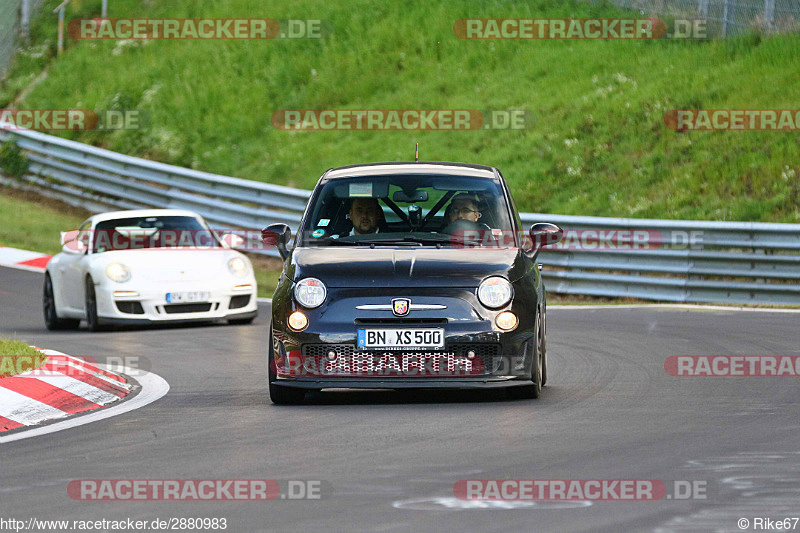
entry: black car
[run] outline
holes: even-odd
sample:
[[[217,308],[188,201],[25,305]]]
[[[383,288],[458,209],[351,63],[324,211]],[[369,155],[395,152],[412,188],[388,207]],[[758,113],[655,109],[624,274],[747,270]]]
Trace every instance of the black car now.
[[[563,231],[553,224],[537,223],[525,232],[503,175],[494,167],[453,163],[421,162],[413,163],[381,163],[341,167],[324,172],[312,194],[292,246],[289,226],[273,223],[262,231],[265,242],[275,244],[286,262],[273,298],[269,354],[269,388],[272,401],[279,404],[301,403],[306,391],[330,388],[483,388],[506,387],[513,398],[537,398],[547,379],[546,332],[546,293],[536,260],[540,247],[560,241]]]

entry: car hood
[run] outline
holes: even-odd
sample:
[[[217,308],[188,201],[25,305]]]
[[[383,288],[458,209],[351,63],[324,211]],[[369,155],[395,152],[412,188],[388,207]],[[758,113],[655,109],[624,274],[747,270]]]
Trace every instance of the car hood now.
[[[131,271],[133,279],[153,281],[198,281],[209,280],[230,275],[227,264],[230,259],[240,254],[234,251],[226,249],[211,249],[207,250],[185,249],[140,249],[130,250],[110,251],[93,255],[93,263],[104,268],[111,263],[118,262],[127,266]]]
[[[516,248],[503,249],[489,248],[472,249],[432,248],[354,248],[327,247],[323,248],[299,248],[294,250],[287,274],[295,281],[307,277],[317,277],[329,287],[399,287],[420,286],[455,287],[476,287],[487,276],[499,275],[514,281],[524,275],[525,269],[522,252]]]

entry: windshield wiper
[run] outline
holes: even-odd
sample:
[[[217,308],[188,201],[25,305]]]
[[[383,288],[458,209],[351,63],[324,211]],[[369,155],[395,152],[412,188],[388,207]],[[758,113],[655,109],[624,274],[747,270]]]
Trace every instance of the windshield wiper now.
[[[405,244],[438,245],[450,245],[455,244],[462,245],[466,244],[473,245],[482,245],[478,242],[469,240],[465,241],[460,240],[454,241],[451,237],[445,236],[438,237],[432,236],[425,236],[407,235],[402,238],[397,238],[377,239],[365,241],[363,240],[357,242],[360,244],[374,244],[378,245],[385,244]]]
[[[354,241],[346,241],[329,237],[318,239],[313,241],[309,241],[308,244],[313,245],[322,245],[345,246],[355,246],[361,243]]]

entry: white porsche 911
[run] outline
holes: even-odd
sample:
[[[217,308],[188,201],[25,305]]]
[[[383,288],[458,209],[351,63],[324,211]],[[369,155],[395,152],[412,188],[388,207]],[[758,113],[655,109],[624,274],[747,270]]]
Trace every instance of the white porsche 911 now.
[[[89,330],[96,331],[109,324],[161,323],[179,321],[209,321],[225,319],[232,324],[250,323],[257,315],[257,288],[252,265],[248,258],[231,247],[240,245],[243,239],[235,235],[218,237],[199,215],[190,211],[167,209],[149,209],[111,212],[92,216],[75,231],[66,233],[62,238],[63,251],[52,258],[46,268],[43,296],[43,308],[46,327],[51,330],[77,328],[81,320],[86,320]]]

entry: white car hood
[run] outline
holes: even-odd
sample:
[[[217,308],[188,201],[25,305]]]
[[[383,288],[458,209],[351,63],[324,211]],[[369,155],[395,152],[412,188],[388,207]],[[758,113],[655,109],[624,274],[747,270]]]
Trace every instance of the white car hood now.
[[[227,266],[227,262],[234,257],[241,256],[238,252],[231,250],[218,248],[206,250],[186,249],[141,249],[103,252],[94,256],[98,262],[102,261],[104,269],[109,263],[120,262],[131,270],[132,279],[158,282],[165,281],[201,281],[232,276]]]

